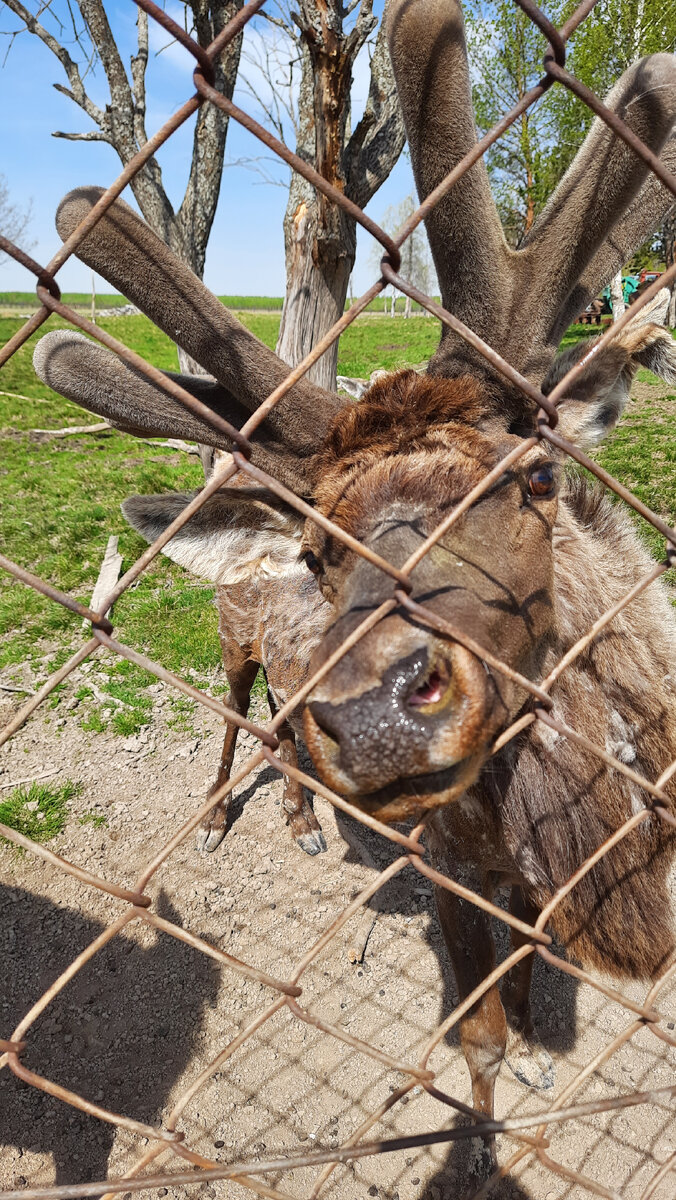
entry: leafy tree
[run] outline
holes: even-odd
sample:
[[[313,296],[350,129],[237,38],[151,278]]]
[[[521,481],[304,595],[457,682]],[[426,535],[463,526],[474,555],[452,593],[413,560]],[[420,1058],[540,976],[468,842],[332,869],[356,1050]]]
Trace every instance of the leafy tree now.
[[[512,245],[518,246],[573,159],[595,116],[588,107],[565,88],[555,84],[540,101],[523,114],[488,153],[487,160],[506,237]],[[529,19],[509,0],[465,0],[464,7],[477,125],[483,134],[542,77],[545,39]],[[600,0],[568,41],[567,68],[602,98],[631,62],[655,51],[673,51],[676,44],[676,0]],[[552,0],[546,14],[557,24],[563,23],[576,7],[575,0]]]
[[[520,100],[542,75],[542,62],[546,44],[536,25],[510,0],[468,0],[464,7],[467,39],[473,85],[473,101],[478,129],[482,135]],[[541,102],[524,112],[489,152],[486,161],[492,179],[494,194],[507,239],[511,245],[518,246],[546,201],[552,186],[548,163],[554,133],[550,106]],[[558,14],[550,7],[547,13],[555,21]]]

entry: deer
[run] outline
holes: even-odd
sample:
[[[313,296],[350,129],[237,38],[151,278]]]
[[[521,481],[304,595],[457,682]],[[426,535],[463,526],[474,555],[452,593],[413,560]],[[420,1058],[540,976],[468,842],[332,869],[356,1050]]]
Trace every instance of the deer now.
[[[511,914],[532,923],[564,881],[630,816],[650,804],[638,785],[541,721],[534,721],[494,753],[495,740],[531,703],[525,688],[400,604],[367,631],[321,679],[288,721],[304,739],[321,780],[358,808],[388,824],[426,816],[425,836],[434,866],[488,899],[506,885]],[[582,448],[598,445],[618,424],[639,366],[676,382],[676,351],[664,322],[664,292],[594,354],[591,338],[558,354],[565,330],[662,218],[674,199],[626,145],[597,119],[569,170],[517,250],[506,244],[482,158],[463,174],[425,217],[443,304],[546,395],[575,363],[582,367],[557,410],[562,436]],[[537,407],[466,340],[446,325],[427,371],[379,376],[357,404],[300,379],[267,414],[252,440],[252,461],[399,570],[440,522],[509,451],[537,433]],[[631,519],[545,439],[534,444],[462,514],[410,573],[412,598],[529,680],[538,681],[653,565]],[[244,712],[256,662],[265,667],[273,704],[283,703],[393,591],[392,577],[265,489],[238,475],[214,495],[162,549],[173,561],[217,584],[224,650],[235,705]],[[243,328],[125,204],[118,200],[80,244],[78,254],[184,347],[214,378],[173,377],[237,429],[289,372],[287,366]],[[590,735],[615,758],[653,780],[676,758],[674,614],[659,580],[636,596],[560,675],[551,690],[553,718]],[[675,852],[670,828],[654,814],[616,846],[556,906],[548,925],[571,958],[617,977],[655,979],[676,952],[666,878]],[[390,48],[419,197],[426,197],[477,144],[462,15],[458,0],[391,0],[386,12]],[[54,389],[131,434],[188,437],[229,452],[229,438],[107,351],[74,333],[57,331],[38,342],[36,374]],[[476,1112],[492,1117],[496,1076],[504,1059],[523,1083],[545,1089],[553,1086],[553,1065],[537,1036],[530,1005],[531,954],[477,1000],[459,1022]],[[670,168],[676,163],[676,62],[658,53],[629,67],[605,100]],[[438,914],[462,1001],[492,972],[497,957],[488,916],[478,907],[437,885]],[[158,536],[191,498],[174,494],[128,499],[124,515],[149,541]],[[101,194],[90,187],[66,196],[56,216],[59,235],[68,238]],[[495,1143],[486,1138],[476,1164],[482,1173],[495,1165]],[[225,778],[235,740],[226,733]]]

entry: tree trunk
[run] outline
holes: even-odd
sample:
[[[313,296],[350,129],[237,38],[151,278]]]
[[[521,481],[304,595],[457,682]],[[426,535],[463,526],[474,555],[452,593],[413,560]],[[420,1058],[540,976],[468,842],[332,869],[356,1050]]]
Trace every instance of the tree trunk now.
[[[676,206],[668,215],[663,224],[661,232],[662,248],[665,265],[667,270],[676,262]],[[676,283],[672,286],[667,321],[670,329],[676,328]]]
[[[343,314],[349,282],[356,255],[356,229],[354,221],[345,212],[316,194],[314,189],[301,176],[293,175],[284,223],[286,271],[286,292],[276,353],[291,366],[298,364]],[[334,344],[308,372],[307,377],[324,388],[335,392],[338,345]]]
[[[377,22],[370,1],[360,5],[354,22],[346,20],[354,8],[335,0],[300,0],[292,19],[300,33],[294,37],[301,56],[301,79],[297,109],[296,152],[324,178],[364,208],[392,168],[403,148],[404,136],[383,22],[373,49],[369,93],[364,114],[350,136],[350,100],[353,64]],[[292,177],[284,226],[286,265],[286,292],[276,353],[292,367],[298,364],[344,313],[347,291],[356,253],[356,222],[295,173]],[[308,372],[309,379],[335,391],[338,347],[335,343]]]
[[[621,317],[625,310],[625,306],[622,285],[622,273],[620,270],[612,279],[610,283],[610,295],[612,308],[613,322],[617,321]]]

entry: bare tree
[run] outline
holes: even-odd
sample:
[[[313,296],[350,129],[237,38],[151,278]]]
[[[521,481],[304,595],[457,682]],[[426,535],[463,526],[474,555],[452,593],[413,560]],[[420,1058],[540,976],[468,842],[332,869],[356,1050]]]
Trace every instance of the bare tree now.
[[[21,248],[26,251],[31,249],[33,244],[26,241],[24,236],[32,218],[32,205],[29,201],[27,206],[23,208],[11,202],[9,189],[6,178],[3,174],[0,174],[0,234],[16,244],[21,244]],[[0,266],[6,261],[6,255],[1,255],[0,260]]]
[[[424,225],[419,225],[408,237],[401,249],[401,275],[423,292],[430,294],[438,291],[438,284]],[[395,235],[417,208],[416,200],[412,194],[398,204],[387,209],[380,220],[381,227],[390,235]],[[382,247],[374,240],[370,260],[373,266],[377,267],[382,256]],[[411,299],[406,295],[404,307],[404,317],[411,317]],[[393,296],[392,315],[395,315],[395,297]]]
[[[260,51],[256,65],[271,93],[263,96],[244,70],[251,95],[260,103],[268,123],[283,140],[294,139],[296,153],[363,209],[393,169],[403,147],[405,137],[382,23],[374,42],[368,42],[377,25],[372,0],[351,0],[345,7],[340,0],[300,0],[297,11],[292,12],[282,3],[266,18],[280,33],[286,53],[285,58],[279,43],[273,51]],[[287,364],[296,365],[343,313],[356,252],[356,223],[345,211],[323,197],[301,176],[293,172],[284,222],[286,291],[276,352]],[[351,94],[355,61],[361,50],[370,45],[370,84],[365,110],[355,129],[351,130]],[[311,369],[310,378],[328,389],[336,389],[337,349],[336,345]]]
[[[71,3],[64,4],[60,18],[58,5],[31,0],[32,10],[20,0],[6,0],[6,5],[22,23],[18,29],[7,31],[12,40],[27,30],[40,39],[59,61],[69,84],[54,83],[55,89],[73,101],[84,113],[93,127],[81,132],[55,131],[54,136],[70,140],[108,143],[117,153],[124,167],[146,143],[146,72],[149,51],[148,16],[139,8],[137,15],[137,46],[127,71],[102,0],[77,0],[79,12]],[[188,180],[180,207],[175,211],[164,187],[161,168],[153,155],[130,183],[141,212],[150,226],[201,279],[203,274],[206,249],[217,205],[222,175],[228,117],[212,104],[204,103],[197,114]],[[206,47],[243,5],[243,0],[185,0],[186,22],[192,21],[194,37]],[[215,66],[215,87],[231,98],[238,69],[242,36],[228,44]],[[85,85],[92,68],[99,62],[104,70],[111,100],[102,107],[93,101]]]

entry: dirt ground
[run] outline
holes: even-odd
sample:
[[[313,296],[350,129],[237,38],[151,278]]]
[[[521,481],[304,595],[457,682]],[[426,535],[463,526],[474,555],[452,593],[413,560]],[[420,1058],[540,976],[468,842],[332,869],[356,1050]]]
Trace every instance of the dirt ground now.
[[[108,944],[56,998],[28,1033],[26,1065],[93,1100],[145,1122],[158,1122],[203,1067],[271,1002],[275,994],[168,936],[136,923]],[[148,886],[157,913],[282,979],[346,904],[394,855],[392,845],[315,801],[329,850],[313,860],[293,845],[280,810],[281,784],[266,765],[237,789],[227,838],[212,855],[198,854],[191,835],[175,852]],[[49,846],[75,863],[129,887],[141,866],[202,800],[214,776],[220,745],[219,720],[208,711],[197,712],[194,737],[166,726],[168,688],[155,684],[153,721],[137,739],[82,731],[74,712],[58,727],[42,709],[0,752],[0,787],[53,770],[53,780],[70,778],[83,784],[67,827]],[[195,1096],[178,1123],[191,1147],[218,1163],[296,1153],[339,1145],[403,1080],[402,1075],[282,1011],[266,1022]],[[329,943],[303,979],[303,1007],[394,1055],[413,1062],[431,1032],[456,1001],[429,888],[407,868]],[[122,904],[33,858],[0,847],[0,1036],[8,1036],[21,1016],[75,955],[122,911]],[[148,1146],[137,1134],[113,1128],[17,1080],[7,1069],[0,1071],[0,1185],[6,1190],[101,1179],[127,1171]],[[498,1116],[541,1111],[630,1018],[595,990],[537,962],[534,995],[538,1027],[557,1067],[554,1093],[528,1090],[503,1066],[497,1085]],[[553,1157],[630,1199],[638,1198],[659,1165],[676,1150],[676,1120],[666,1101],[551,1127]],[[468,1191],[467,1142],[366,1158],[334,1171],[321,1194],[332,1200],[456,1200]],[[581,1101],[674,1083],[673,1052],[643,1029],[576,1096]],[[447,1107],[418,1089],[395,1106],[371,1137],[453,1128],[457,1119]],[[492,1194],[516,1200],[574,1200],[590,1194],[536,1166],[522,1166]],[[439,1088],[469,1103],[469,1078],[455,1034],[431,1057]],[[309,1197],[317,1167],[283,1172],[269,1179],[292,1197]],[[253,1194],[236,1184],[220,1182],[193,1188],[171,1187],[171,1198],[198,1194],[240,1200]],[[660,1010],[676,1020],[675,988],[660,998]],[[654,1200],[668,1200],[676,1191],[673,1173],[654,1194]],[[105,817],[106,825],[78,824],[77,816],[88,811]],[[19,698],[0,692],[6,720]],[[254,751],[250,736],[238,748],[239,763]],[[498,1140],[501,1162],[513,1152],[514,1142]],[[169,1155],[158,1164],[174,1170],[181,1165]],[[86,679],[86,669],[68,684],[73,691]]]

